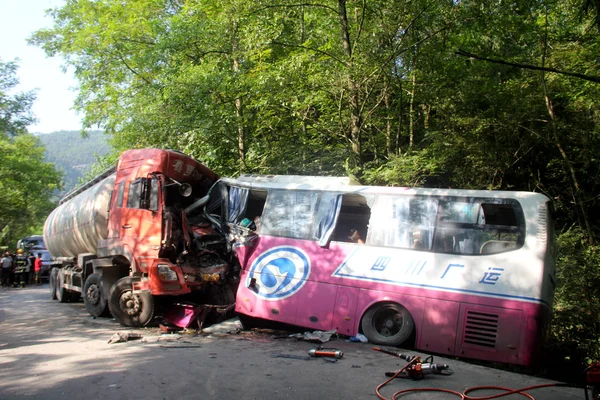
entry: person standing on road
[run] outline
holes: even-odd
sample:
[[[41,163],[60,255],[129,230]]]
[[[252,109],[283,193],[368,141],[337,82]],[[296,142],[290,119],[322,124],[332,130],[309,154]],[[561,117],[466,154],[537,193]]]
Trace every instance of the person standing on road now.
[[[24,254],[22,249],[17,249],[17,255],[14,261],[15,269],[15,275],[13,283],[13,287],[18,287],[19,285],[23,288],[25,287],[27,282],[30,269],[30,262],[28,256]]]
[[[29,275],[27,283],[31,286],[34,282],[34,278],[35,276],[34,271],[34,267],[36,258],[33,253],[34,252],[29,252],[28,259],[29,259],[30,271],[28,275]]]
[[[13,262],[12,258],[7,250],[3,257],[0,261],[0,277],[1,277],[0,281],[1,285],[6,287],[11,284],[10,279],[11,270]]]
[[[34,263],[35,282],[36,286],[41,284],[41,268],[42,264],[41,253],[38,253]]]

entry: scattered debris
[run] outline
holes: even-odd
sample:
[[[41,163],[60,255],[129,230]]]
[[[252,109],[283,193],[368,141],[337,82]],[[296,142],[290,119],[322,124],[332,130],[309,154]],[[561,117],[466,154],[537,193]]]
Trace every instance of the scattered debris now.
[[[351,342],[355,342],[368,343],[368,341],[367,337],[360,333],[356,334],[358,335],[349,338],[350,343]]]
[[[118,332],[113,335],[108,342],[108,344],[112,344],[122,342],[126,342],[132,340],[142,339],[142,335],[138,333]]]
[[[293,337],[302,340],[313,342],[317,342],[324,343],[329,341],[333,335],[337,333],[335,329],[327,331],[322,331],[304,332],[303,334],[299,333],[290,335],[289,337]]]
[[[202,329],[202,333],[215,334],[220,334],[237,333],[243,329],[241,321],[236,317],[211,326],[207,328]]]
[[[181,331],[183,328],[171,324],[167,322],[168,323],[159,324],[159,328],[162,333],[171,333]]]
[[[164,326],[173,325],[182,328],[188,328],[192,323],[198,321],[199,327],[203,320],[204,307],[191,303],[172,303],[163,316],[167,322]]]

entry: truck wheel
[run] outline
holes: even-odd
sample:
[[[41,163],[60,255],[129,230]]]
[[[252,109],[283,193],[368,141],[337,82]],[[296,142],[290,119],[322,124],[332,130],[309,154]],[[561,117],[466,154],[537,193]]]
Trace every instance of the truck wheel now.
[[[371,343],[390,346],[398,346],[405,342],[410,336],[414,329],[414,321],[409,311],[404,307],[398,304],[392,303],[381,303],[370,308],[363,316],[361,322],[362,331]]]
[[[95,317],[107,316],[108,312],[107,301],[103,294],[102,287],[102,277],[98,274],[91,274],[86,281],[83,288],[83,298],[85,307],[89,314]]]
[[[69,290],[64,287],[64,271],[63,269],[59,269],[56,275],[56,292],[55,290],[57,300],[61,303],[69,302],[70,298],[70,294]]]
[[[56,282],[57,278],[58,268],[52,268],[49,275],[49,288],[52,300],[56,300],[57,299],[56,294]]]
[[[132,283],[137,280],[132,277],[125,277],[118,280],[110,289],[108,301],[110,311],[113,316],[121,325],[129,327],[138,327],[147,325],[151,320],[154,314],[154,301],[153,297],[149,292],[145,292],[133,294],[132,287]]]

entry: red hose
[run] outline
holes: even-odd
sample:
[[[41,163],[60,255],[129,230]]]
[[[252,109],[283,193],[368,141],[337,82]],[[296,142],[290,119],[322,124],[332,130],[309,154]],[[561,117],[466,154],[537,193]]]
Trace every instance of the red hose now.
[[[439,392],[452,394],[457,396],[463,400],[487,400],[494,399],[514,394],[519,394],[531,400],[535,400],[535,398],[526,392],[532,390],[547,387],[563,386],[563,384],[557,383],[552,383],[548,384],[541,384],[518,389],[513,389],[496,386],[479,386],[465,389],[462,393],[453,390],[436,388],[416,388],[401,390],[393,394],[391,399],[394,400],[403,395],[416,392]],[[415,358],[398,371],[391,377],[376,388],[376,393],[379,399],[384,400],[388,400],[380,392],[381,389],[398,376],[412,364],[420,359]],[[499,394],[480,397],[475,397],[469,396],[466,394],[479,390],[501,390],[505,392]]]

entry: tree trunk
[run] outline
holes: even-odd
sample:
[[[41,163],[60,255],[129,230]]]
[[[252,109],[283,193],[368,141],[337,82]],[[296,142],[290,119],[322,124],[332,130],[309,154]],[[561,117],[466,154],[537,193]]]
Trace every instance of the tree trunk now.
[[[239,172],[243,172],[246,168],[245,159],[246,154],[245,141],[245,125],[244,120],[243,105],[241,97],[237,97],[234,102],[235,106],[237,129],[237,142],[238,162],[238,166]],[[233,69],[235,73],[239,73],[239,61],[235,55],[233,61]],[[236,46],[234,42],[234,50]]]
[[[412,150],[414,144],[415,126],[415,108],[414,103],[415,105],[416,81],[416,73],[413,67],[411,80],[412,82],[412,89],[409,94],[410,97],[409,102],[409,144],[408,148]]]
[[[358,168],[358,173],[360,176],[360,169],[362,165],[361,131],[362,127],[362,117],[360,107],[360,101],[359,88],[352,78],[352,51],[347,17],[346,0],[338,0],[338,8],[340,23],[342,44],[347,61],[346,63],[347,75],[348,101],[349,105],[350,117],[349,140],[351,145],[352,167]]]

